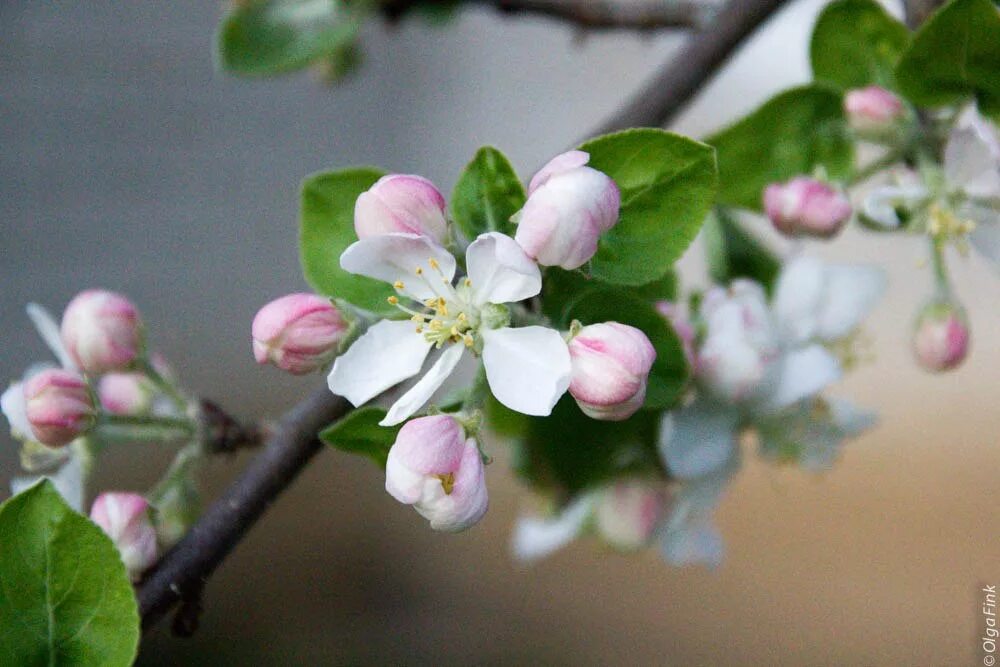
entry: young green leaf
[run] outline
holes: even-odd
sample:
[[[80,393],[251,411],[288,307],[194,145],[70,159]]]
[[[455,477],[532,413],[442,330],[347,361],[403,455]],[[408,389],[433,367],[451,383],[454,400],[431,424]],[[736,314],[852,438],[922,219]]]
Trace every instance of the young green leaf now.
[[[268,76],[302,68],[324,57],[336,55],[353,44],[363,21],[370,12],[371,2],[350,2],[346,0],[251,0],[235,3],[220,26],[217,38],[218,62],[223,69],[236,74],[251,76]]]
[[[621,211],[618,223],[600,237],[597,253],[591,262],[590,270],[595,279],[619,285],[643,285],[662,277],[681,256],[694,238],[714,200],[717,186],[717,174],[714,151],[711,147],[679,135],[655,129],[634,129],[593,139],[579,147],[590,154],[589,166],[605,173],[615,181],[621,191]]]
[[[722,209],[706,223],[704,236],[710,276],[714,282],[725,285],[737,278],[748,278],[762,284],[770,292],[780,270],[780,262],[773,252],[751,234],[745,230]]]
[[[49,481],[45,480],[0,504],[0,647],[3,665],[71,665],[109,667],[130,665],[135,658],[139,639],[139,617],[132,587],[116,548],[100,528],[66,504]]]
[[[818,167],[822,167],[829,178],[842,178],[848,176],[853,166],[853,150],[842,108],[841,93],[830,88],[815,84],[788,90],[774,97],[748,116],[706,140],[717,149],[720,179],[719,203],[755,210],[762,209],[762,190],[772,182],[786,180],[798,174],[808,174]]]
[[[893,72],[901,54],[909,43],[909,30],[894,18],[875,0],[837,0],[824,9],[816,23],[810,45],[810,58],[815,79],[827,81],[845,89],[858,88],[874,84],[892,88],[894,84]]]
[[[514,234],[514,227],[509,219],[524,206],[526,196],[524,188],[508,159],[494,147],[482,147],[466,167],[455,186],[451,199],[452,216],[469,241],[486,232],[497,231],[510,235]]]
[[[896,76],[902,93],[915,104],[932,107],[958,103],[968,98],[975,97],[982,112],[1000,120],[1000,10],[992,0],[953,0],[929,19],[916,34],[911,45],[903,55],[896,69]]]
[[[324,430],[318,435],[323,442],[345,452],[367,456],[384,470],[389,450],[395,441],[401,426],[387,427],[379,426],[379,422],[387,415],[385,409],[374,407],[364,407],[353,411]]]
[[[374,168],[357,168],[340,171],[315,174],[305,180],[302,187],[300,233],[300,259],[306,281],[318,292],[330,297],[342,299],[360,308],[380,313],[394,312],[384,299],[392,293],[385,283],[348,273],[340,267],[339,258],[343,251],[357,239],[353,223],[354,206],[358,196],[372,186],[384,173]]]

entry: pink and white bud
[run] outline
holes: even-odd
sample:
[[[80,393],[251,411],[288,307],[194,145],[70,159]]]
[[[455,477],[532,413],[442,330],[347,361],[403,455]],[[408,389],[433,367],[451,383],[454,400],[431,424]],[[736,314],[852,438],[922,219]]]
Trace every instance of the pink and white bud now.
[[[254,356],[259,364],[271,364],[294,375],[305,374],[319,369],[328,363],[337,355],[340,345],[348,335],[351,327],[339,311],[328,299],[310,293],[298,293],[284,296],[265,305],[255,316],[252,326],[252,339]]]
[[[617,223],[620,206],[620,192],[614,181],[605,174],[585,165],[590,155],[580,151],[572,151],[556,157],[538,172],[532,180],[529,189],[529,197],[524,207],[517,215],[516,241],[532,259],[545,266],[558,266],[570,270],[578,268],[591,259],[596,252],[599,236]]]
[[[24,382],[25,413],[35,439],[42,444],[54,447],[65,446],[87,431],[93,424],[95,417],[95,407],[85,380],[76,372],[64,369],[46,369],[32,376]]]
[[[667,496],[662,488],[649,482],[638,480],[618,481],[597,493],[594,514],[594,525],[599,536],[611,546],[624,551],[632,551],[640,549],[648,545],[664,515]]]
[[[99,495],[92,506],[90,517],[108,536],[114,543],[133,582],[140,580],[143,573],[157,561],[157,536],[149,515],[149,505],[143,496],[132,493],[107,492]]]
[[[850,218],[852,213],[852,207],[846,195],[827,184],[814,178],[804,177],[796,177],[783,184],[775,183],[768,186],[764,192],[764,207],[766,213],[778,231],[788,236],[810,236],[822,238],[830,238],[836,235]]]
[[[471,438],[466,439],[464,429],[453,417],[446,415],[434,415],[411,420],[402,427],[388,455],[386,467],[386,491],[401,503],[412,505],[430,524],[434,530],[457,532],[472,526],[482,518],[489,506],[482,458],[475,440]]]
[[[752,396],[769,381],[778,360],[780,350],[777,332],[761,285],[748,280],[735,280],[728,289],[717,286],[706,293],[700,309],[706,328],[705,339],[697,355],[697,377],[710,392],[730,402],[740,401]]]
[[[77,295],[65,309],[61,326],[61,336],[68,353],[81,369],[90,374],[127,369],[138,356],[142,347],[142,330],[140,316],[135,306],[124,296],[105,290],[87,290]]]
[[[956,303],[949,301],[936,301],[924,307],[918,317],[913,338],[913,349],[915,357],[920,366],[931,372],[941,372],[953,369],[960,365],[967,356],[970,340],[970,329],[964,309]]]
[[[904,106],[900,98],[891,92],[881,87],[872,85],[867,87],[848,91],[844,98],[844,108],[851,126],[858,132],[868,134],[884,132],[892,127],[904,115]]]
[[[639,329],[616,322],[607,322],[583,327],[569,343],[572,374],[569,389],[581,410],[591,418],[609,421],[620,421],[631,417],[642,405],[645,398],[649,373],[657,353],[646,335]]]
[[[392,174],[381,178],[368,190],[360,195],[355,203],[354,222],[355,230],[359,239],[386,234],[403,233],[427,236],[439,243],[443,243],[447,235],[446,203],[443,195],[428,179],[414,175]]]
[[[656,303],[656,310],[668,321],[681,342],[685,357],[691,369],[695,370],[696,360],[696,331],[689,319],[684,314],[680,306],[672,302],[664,300]]]
[[[98,395],[102,408],[107,412],[118,415],[137,415],[149,412],[151,408],[156,391],[151,381],[144,375],[137,373],[110,373],[101,377],[98,386]]]

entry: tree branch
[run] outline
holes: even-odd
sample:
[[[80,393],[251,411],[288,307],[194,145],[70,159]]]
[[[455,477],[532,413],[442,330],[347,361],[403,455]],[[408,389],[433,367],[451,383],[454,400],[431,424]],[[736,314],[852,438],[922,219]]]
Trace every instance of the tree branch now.
[[[627,3],[605,0],[462,0],[467,4],[493,7],[504,14],[532,14],[559,20],[573,24],[585,29],[618,29],[651,30],[666,28],[701,28],[710,22],[720,6],[719,0],[663,0]]]

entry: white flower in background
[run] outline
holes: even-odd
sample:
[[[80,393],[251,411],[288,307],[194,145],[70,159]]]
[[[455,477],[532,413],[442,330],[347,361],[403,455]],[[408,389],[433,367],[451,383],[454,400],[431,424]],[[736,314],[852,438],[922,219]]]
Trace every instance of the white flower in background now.
[[[511,540],[511,551],[514,558],[523,562],[529,562],[543,558],[566,546],[578,537],[587,525],[593,514],[595,498],[589,494],[583,494],[570,503],[559,513],[551,517],[521,516],[515,522]]]
[[[675,497],[668,517],[660,533],[660,545],[664,558],[672,565],[681,566],[698,564],[713,568],[718,567],[722,562],[724,550],[722,537],[714,523],[713,515],[730,480],[739,466],[739,457],[737,451],[727,462],[726,466],[709,475],[683,482]]]
[[[418,374],[432,348],[443,350],[421,379],[392,405],[381,425],[398,425],[419,410],[452,373],[465,352],[481,352],[490,389],[499,402],[516,411],[531,415],[547,416],[569,385],[571,368],[568,347],[558,331],[539,326],[508,328],[509,312],[502,304],[521,301],[539,294],[542,285],[539,268],[510,237],[497,233],[484,233],[466,249],[467,276],[454,285],[456,259],[426,236],[407,234],[389,234],[362,239],[345,250],[340,263],[346,271],[392,283],[398,295],[389,299],[411,318],[406,320],[384,320],[374,325],[336,361],[327,381],[332,392],[347,398],[356,407],[395,385]],[[412,306],[403,305],[403,299],[413,300]]]
[[[12,495],[16,495],[30,488],[43,479],[49,479],[57,491],[71,508],[78,513],[83,513],[85,491],[84,487],[85,467],[85,455],[75,450],[77,444],[73,444],[71,453],[62,460],[61,464],[57,469],[42,475],[33,475],[14,477],[10,483]],[[59,452],[66,452],[62,448]]]
[[[762,457],[778,462],[792,462],[811,472],[821,472],[829,469],[837,459],[844,441],[849,438],[857,437],[877,422],[874,412],[861,409],[846,400],[835,398],[819,398],[811,402],[804,402],[779,415],[759,419],[756,426],[760,441],[760,449]]]

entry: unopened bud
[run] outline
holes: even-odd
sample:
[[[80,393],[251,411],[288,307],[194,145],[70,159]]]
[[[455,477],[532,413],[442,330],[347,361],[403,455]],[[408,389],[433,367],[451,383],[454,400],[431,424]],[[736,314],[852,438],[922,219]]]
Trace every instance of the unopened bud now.
[[[605,541],[615,548],[628,551],[640,549],[648,544],[663,516],[666,498],[664,491],[653,483],[639,480],[620,481],[601,490],[597,495],[594,517],[596,531]]]
[[[311,372],[324,366],[336,356],[341,343],[349,333],[351,327],[338,310],[328,299],[310,293],[299,293],[285,296],[266,304],[255,316],[252,326],[253,351],[257,362],[261,364],[270,363],[292,374],[299,375]]]
[[[632,416],[642,405],[645,398],[649,372],[656,357],[655,349],[642,331],[633,327],[615,322],[608,322],[583,327],[569,343],[572,371],[569,391],[583,412],[594,419],[620,421]]]
[[[124,296],[104,290],[87,290],[77,295],[65,309],[61,326],[61,335],[67,351],[81,369],[89,373],[99,373],[127,369],[140,353],[142,342],[141,321],[136,307]]]
[[[442,244],[447,236],[446,202],[439,190],[427,179],[414,175],[393,174],[382,177],[368,190],[360,195],[356,201],[354,215],[354,226],[359,239],[385,234],[400,233],[416,234],[429,237]]]
[[[970,331],[968,321],[963,308],[953,301],[940,300],[931,303],[923,308],[917,319],[913,339],[913,349],[915,357],[920,366],[931,372],[941,372],[953,369],[960,365],[967,356],[970,339]]]
[[[529,190],[529,197],[524,207],[517,215],[517,230],[515,239],[532,259],[545,266],[559,266],[568,270],[576,269],[591,259],[596,252],[599,236],[615,225],[618,219],[620,206],[620,192],[614,181],[604,173],[585,165],[589,158],[589,154],[579,151],[572,151],[556,157],[533,177]]]
[[[85,379],[75,372],[63,369],[46,369],[30,377],[24,384],[25,413],[34,438],[43,444],[54,447],[65,446],[92,427],[96,411]]]
[[[864,88],[849,90],[844,96],[844,109],[847,115],[851,127],[860,133],[868,135],[881,134],[890,129],[902,116],[904,112],[904,107],[900,98],[891,92],[881,87],[872,85]]]
[[[844,194],[824,182],[808,177],[796,177],[785,183],[770,184],[764,191],[764,205],[766,213],[778,231],[788,236],[811,236],[823,238],[830,238],[836,235],[853,214],[851,204]]]
[[[101,377],[98,386],[98,395],[102,408],[110,413],[118,415],[136,415],[145,413],[150,410],[155,392],[155,388],[147,377],[138,373],[110,373]]]
[[[140,580],[142,573],[154,564],[157,558],[157,537],[149,516],[149,505],[143,496],[132,493],[109,492],[100,494],[92,506],[90,517],[108,536],[116,546],[128,573],[133,582]]]

